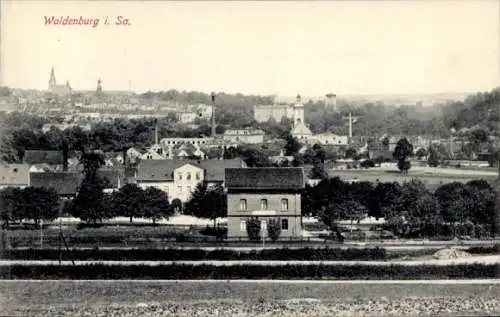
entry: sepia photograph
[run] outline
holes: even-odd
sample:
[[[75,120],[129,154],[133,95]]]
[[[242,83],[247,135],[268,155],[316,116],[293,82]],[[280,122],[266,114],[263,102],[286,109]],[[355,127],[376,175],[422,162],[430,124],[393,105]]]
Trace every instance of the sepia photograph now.
[[[42,316],[167,317],[500,316],[500,0],[314,1],[273,1],[5,0],[0,3],[0,317]]]

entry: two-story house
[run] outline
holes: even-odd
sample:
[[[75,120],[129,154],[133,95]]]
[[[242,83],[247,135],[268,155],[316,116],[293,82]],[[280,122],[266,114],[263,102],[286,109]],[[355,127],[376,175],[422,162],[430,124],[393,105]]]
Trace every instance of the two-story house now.
[[[170,200],[179,199],[184,202],[190,200],[191,194],[199,183],[204,182],[209,186],[218,185],[223,185],[225,172],[225,168],[237,168],[246,167],[245,163],[241,159],[221,160],[183,160],[173,159],[171,160],[144,160],[138,165],[135,179],[138,186],[144,189],[148,187],[155,187],[167,193]]]
[[[225,186],[227,190],[227,200],[228,214],[227,218],[228,238],[247,238],[246,223],[250,218],[256,217],[265,223],[271,218],[279,219],[281,230],[281,238],[299,237],[302,233],[301,216],[301,192],[305,185],[305,181],[303,168],[291,167],[287,168],[228,168],[225,172]]]

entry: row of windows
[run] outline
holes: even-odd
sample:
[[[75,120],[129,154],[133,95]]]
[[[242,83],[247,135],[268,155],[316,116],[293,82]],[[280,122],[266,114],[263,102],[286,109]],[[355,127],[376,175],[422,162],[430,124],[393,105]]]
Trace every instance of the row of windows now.
[[[192,178],[192,174],[191,172],[187,172],[186,175],[186,180],[191,180]],[[196,172],[195,175],[196,180],[200,180],[201,178],[201,174],[200,172]],[[181,172],[177,173],[177,178],[178,180],[182,180],[183,178],[183,173],[179,173]]]
[[[281,222],[281,230],[285,230],[284,231],[288,230],[289,226],[288,223],[288,219],[282,219]],[[246,231],[246,221],[242,220],[240,224],[240,230],[242,231]]]
[[[178,186],[177,189],[178,194],[181,194],[183,190],[183,187],[182,186]],[[191,193],[192,192],[192,188],[191,186],[187,186],[186,189],[188,193]]]
[[[287,211],[289,208],[288,199],[284,198],[282,199],[281,200],[281,210],[283,211]],[[260,204],[260,210],[267,210],[268,208],[268,200],[266,199],[261,199]],[[240,211],[246,211],[247,209],[247,200],[245,199],[240,199]]]
[[[208,144],[209,141],[193,140],[180,140],[176,141],[166,141],[166,144],[170,145],[171,143],[172,145],[179,144]]]

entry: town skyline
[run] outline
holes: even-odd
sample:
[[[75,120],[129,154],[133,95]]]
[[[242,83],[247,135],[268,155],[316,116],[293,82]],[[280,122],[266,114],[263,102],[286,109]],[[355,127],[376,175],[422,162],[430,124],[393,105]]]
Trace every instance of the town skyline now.
[[[98,78],[102,80],[103,90],[144,92],[170,89],[284,96],[293,98],[297,94],[318,97],[330,92],[340,95],[404,95],[450,93],[470,93],[490,90],[499,85],[499,6],[497,1],[377,2],[252,3],[202,2],[88,3],[73,3],[69,6],[56,2],[31,2],[5,1],[2,6],[4,27],[2,33],[1,85],[15,88],[47,90],[50,68],[54,66],[58,83],[69,81],[75,90],[95,90]],[[102,18],[117,16],[128,17],[131,26],[44,26],[44,16]]]

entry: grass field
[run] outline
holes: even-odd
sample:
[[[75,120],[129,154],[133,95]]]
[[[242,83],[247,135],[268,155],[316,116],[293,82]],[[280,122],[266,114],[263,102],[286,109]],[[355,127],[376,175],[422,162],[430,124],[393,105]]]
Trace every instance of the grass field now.
[[[376,182],[402,182],[414,179],[422,180],[432,191],[441,185],[452,182],[467,182],[473,180],[483,179],[490,182],[493,182],[498,179],[498,171],[493,170],[481,171],[468,170],[449,168],[429,168],[417,167],[409,170],[408,175],[404,177],[395,169],[376,168],[366,169],[362,169],[340,170],[332,169],[328,171],[329,177],[338,177],[343,180],[352,180]]]
[[[4,307],[1,316],[177,316],[340,316],[365,316],[438,315],[442,316],[473,315],[494,315],[500,313],[500,284],[498,280],[491,281],[475,281],[471,283],[448,281],[444,283],[437,281],[388,283],[383,281],[372,283],[364,281],[355,281],[347,283],[331,282],[314,283],[310,282],[281,282],[209,281],[203,282],[177,281],[0,281],[0,307]]]

